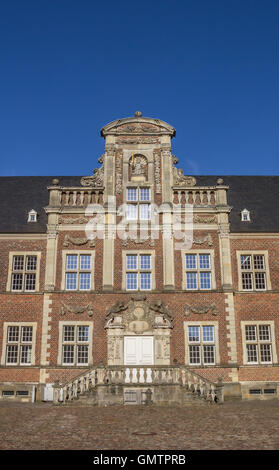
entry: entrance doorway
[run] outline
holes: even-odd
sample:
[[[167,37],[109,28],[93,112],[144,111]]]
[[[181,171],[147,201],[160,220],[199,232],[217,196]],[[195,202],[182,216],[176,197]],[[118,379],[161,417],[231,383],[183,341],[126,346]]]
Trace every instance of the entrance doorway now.
[[[154,340],[153,336],[128,336],[124,338],[124,365],[132,367],[126,368],[125,383],[151,383],[152,381],[150,368],[145,369],[146,373],[144,375],[144,368],[133,368],[132,366],[154,365]]]

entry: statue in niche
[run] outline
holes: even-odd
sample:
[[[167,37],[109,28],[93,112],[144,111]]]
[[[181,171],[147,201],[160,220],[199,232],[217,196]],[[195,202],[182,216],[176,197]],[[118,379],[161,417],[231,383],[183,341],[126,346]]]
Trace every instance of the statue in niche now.
[[[134,155],[134,153],[130,159],[131,176],[137,176],[135,177],[141,176],[146,177],[146,170],[147,162],[145,157],[141,155]]]

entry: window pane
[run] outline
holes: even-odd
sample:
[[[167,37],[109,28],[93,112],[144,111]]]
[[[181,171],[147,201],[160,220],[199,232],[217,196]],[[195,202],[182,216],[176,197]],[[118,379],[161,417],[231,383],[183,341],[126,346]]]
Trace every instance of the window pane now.
[[[253,283],[252,282],[252,273],[242,273],[242,289],[245,290],[252,290]]]
[[[246,336],[246,340],[249,341],[256,341],[257,337],[256,326],[254,325],[246,325],[245,330]]]
[[[264,255],[254,255],[254,268],[257,270],[261,270],[265,269],[264,259]]]
[[[137,220],[137,205],[131,204],[127,204],[126,209],[126,216],[127,220]]]
[[[140,188],[140,201],[150,201],[150,188]]]
[[[200,327],[198,326],[189,326],[188,329],[188,338],[189,342],[199,342],[200,340]]]
[[[189,346],[189,363],[192,364],[200,364],[200,346]]]
[[[88,346],[86,345],[78,345],[77,348],[77,364],[88,364]]]
[[[205,346],[203,347],[204,359],[204,364],[214,364],[215,362],[214,346]]]
[[[13,270],[23,270],[24,268],[24,256],[14,256],[13,259]]]
[[[137,269],[137,255],[126,255],[126,267],[128,270],[132,270]]]
[[[14,346],[7,346],[6,355],[6,363],[9,364],[13,364],[17,363],[18,351],[18,346],[16,345],[12,345]]]
[[[68,325],[63,327],[64,335],[64,341],[74,341],[75,337],[75,326],[71,325]]]
[[[28,291],[34,291],[36,286],[36,274],[26,274],[25,277],[25,290]]]
[[[80,287],[79,285],[80,290],[90,290],[91,286],[91,274],[89,273],[80,273]]]
[[[33,330],[33,328],[31,327],[22,327],[21,334],[21,341],[24,342],[32,342]]]
[[[211,289],[211,273],[209,272],[201,272],[200,275],[200,289]]]
[[[140,220],[150,220],[151,216],[150,217],[151,211],[150,212],[151,207],[150,204],[140,204],[139,208],[140,210]]]
[[[37,257],[35,256],[27,256],[26,259],[26,270],[29,271],[35,271],[37,266]]]
[[[203,341],[206,342],[214,342],[214,327],[212,326],[204,326],[202,327],[203,335]]]
[[[23,364],[31,364],[31,358],[32,346],[21,346],[20,357],[20,363]]]
[[[17,326],[11,326],[9,327],[8,328],[8,342],[17,342],[19,339],[19,327]]]
[[[63,348],[63,363],[68,364],[74,364],[74,346],[72,345],[64,345]]]
[[[77,273],[66,273],[66,289],[69,290],[73,290],[77,289]]]
[[[137,290],[137,273],[127,273],[126,276],[126,289],[129,290]]]
[[[151,269],[151,255],[140,255],[140,269]]]
[[[87,342],[89,338],[89,327],[87,326],[79,326],[78,329],[78,333],[77,340],[81,342]]]
[[[261,344],[260,347],[261,362],[272,362],[271,347],[271,345],[269,344]]]
[[[83,270],[91,270],[91,255],[80,255],[80,269]]]
[[[193,272],[187,272],[186,275],[186,285],[187,289],[197,289],[197,273]]]
[[[17,291],[21,291],[23,286],[23,274],[13,274],[12,277],[12,290]]]
[[[247,357],[248,363],[256,363],[258,362],[257,349],[257,345],[255,344],[250,344],[248,345],[247,346]]]
[[[250,270],[252,266],[251,263],[251,256],[247,255],[241,255],[241,269],[246,270]]]
[[[76,255],[67,255],[66,269],[76,270],[77,268],[77,264],[78,256]]]
[[[210,255],[206,254],[200,254],[199,257],[200,269],[210,269]]]
[[[127,188],[127,201],[135,201],[139,200],[137,198],[137,188]]]
[[[150,290],[151,288],[151,273],[140,273],[140,289],[143,290]]]
[[[188,254],[186,254],[186,269],[197,269],[196,255]]]
[[[255,275],[255,288],[261,290],[265,290],[266,288],[265,273],[263,272],[256,272]]]
[[[262,341],[270,341],[270,326],[268,325],[259,325],[259,339]]]

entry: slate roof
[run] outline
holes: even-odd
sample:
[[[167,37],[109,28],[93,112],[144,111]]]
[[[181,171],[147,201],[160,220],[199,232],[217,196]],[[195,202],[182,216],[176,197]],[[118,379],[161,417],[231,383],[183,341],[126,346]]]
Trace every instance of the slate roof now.
[[[196,176],[197,185],[205,186],[216,185],[217,178],[223,178],[224,184],[229,186],[228,197],[228,204],[233,207],[230,217],[231,228],[232,232],[279,232],[279,176],[224,176],[220,175]],[[49,195],[47,187],[52,184],[53,176],[34,176],[30,177],[0,177],[0,233],[46,233],[47,217],[44,210],[49,201]],[[57,176],[60,186],[80,186],[81,176]],[[38,211],[38,223],[27,223],[28,212],[32,209]],[[251,212],[251,222],[241,222],[240,213],[245,208]]]

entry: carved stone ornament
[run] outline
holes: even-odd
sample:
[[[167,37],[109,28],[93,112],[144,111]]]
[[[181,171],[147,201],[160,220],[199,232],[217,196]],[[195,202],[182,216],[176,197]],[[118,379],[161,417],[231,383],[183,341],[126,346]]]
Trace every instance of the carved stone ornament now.
[[[104,167],[103,164],[100,168],[96,169],[95,168],[92,176],[86,176],[81,178],[81,185],[83,186],[95,188],[102,188],[104,184]],[[101,164],[103,161],[103,156],[98,160]]]
[[[139,245],[146,243],[149,239],[149,246],[153,247],[155,244],[154,240],[151,236],[145,239],[142,239],[132,238],[128,236],[128,237],[122,240],[122,246],[128,246],[129,243],[141,244]]]
[[[194,216],[193,214],[193,221],[194,223],[205,224],[217,223],[217,219],[216,215],[211,215],[203,216],[195,214]]]
[[[116,194],[121,194],[122,190],[122,154],[121,156],[120,154],[116,156],[116,164],[115,162],[116,170]]]
[[[78,245],[79,246],[87,244],[89,241],[89,246],[91,247],[95,247],[95,242],[94,240],[90,240],[86,237],[82,238],[78,238],[70,237],[69,235],[65,235],[63,246],[66,247],[68,247],[70,242],[71,243],[74,245]]]
[[[154,171],[155,179],[156,194],[160,194],[161,192],[161,176],[160,159],[160,155],[156,154],[155,155],[154,159],[155,167]]]
[[[108,309],[106,316],[106,328],[123,328],[128,332],[139,335],[157,328],[172,328],[173,319],[170,313],[163,303],[160,300],[149,303],[146,300],[146,296],[141,294],[135,294],[128,303],[118,302]]]
[[[89,220],[88,218],[80,217],[74,217],[76,218],[68,217],[59,217],[58,222],[60,224],[71,224],[69,225],[76,224],[85,224],[89,222]]]
[[[158,142],[158,138],[157,137],[145,136],[126,136],[128,137],[122,136],[124,137],[119,137],[117,143],[122,144],[138,144],[142,143],[149,144],[155,144]]]
[[[214,245],[213,244],[213,242],[211,234],[207,234],[207,235],[201,238],[197,238],[193,237],[193,239],[189,236],[186,234],[183,241],[184,241],[184,243],[188,241],[192,242],[194,244],[200,245],[206,243],[210,246]]]
[[[190,176],[184,175],[184,173],[182,169],[178,169],[174,167],[173,169],[174,179],[174,186],[181,186],[192,187],[196,185],[196,179],[192,176]]]
[[[217,309],[217,307],[215,303],[213,303],[209,305],[204,305],[192,306],[188,304],[185,304],[185,316],[188,316],[192,314],[206,314],[211,313],[212,315],[216,315],[219,313]]]
[[[60,315],[64,316],[67,312],[71,313],[76,314],[84,313],[86,311],[88,312],[88,316],[90,316],[90,318],[93,314],[93,307],[91,302],[84,306],[80,306],[68,305],[63,302],[61,302],[61,304]]]
[[[132,155],[132,156],[129,163],[131,167],[133,177],[134,176],[140,176],[145,175],[146,171],[146,169],[147,161],[145,157],[141,155]]]

